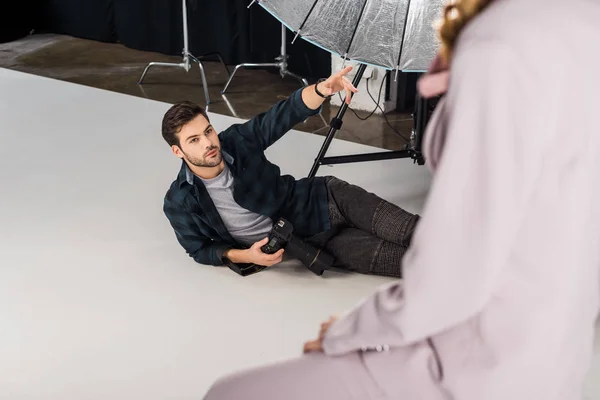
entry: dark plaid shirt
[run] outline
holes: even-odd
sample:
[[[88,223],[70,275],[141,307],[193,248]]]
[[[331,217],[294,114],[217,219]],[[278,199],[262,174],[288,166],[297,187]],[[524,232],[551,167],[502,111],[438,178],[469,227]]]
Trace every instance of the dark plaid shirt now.
[[[230,169],[234,179],[234,199],[242,208],[275,219],[282,217],[292,223],[298,236],[308,237],[329,229],[328,196],[325,181],[320,177],[296,180],[290,175],[282,176],[278,167],[267,160],[264,151],[293,127],[319,111],[309,109],[304,103],[299,90],[286,100],[280,102],[267,111],[242,124],[236,124],[219,134],[224,160]],[[223,253],[228,249],[241,247],[228,232],[202,181],[190,171],[184,161],[177,179],[173,182],[164,199],[164,211],[174,230],[177,239],[188,254],[198,263],[218,266],[223,265]]]

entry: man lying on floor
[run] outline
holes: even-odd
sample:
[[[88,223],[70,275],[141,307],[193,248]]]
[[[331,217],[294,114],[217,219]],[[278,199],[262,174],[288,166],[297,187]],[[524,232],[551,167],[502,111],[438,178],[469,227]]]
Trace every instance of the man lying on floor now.
[[[297,124],[318,112],[324,100],[341,91],[346,90],[346,102],[350,103],[352,93],[358,90],[344,77],[353,67],[348,67],[315,84],[299,90],[286,100],[279,102],[268,111],[243,124],[235,124],[218,135],[204,110],[192,102],[184,102],[173,105],[166,113],[162,122],[162,135],[176,156],[182,159],[182,166],[177,178],[172,184],[164,199],[164,210],[182,247],[198,263],[219,266],[229,263],[269,266],[282,262],[283,250],[272,255],[260,250],[267,243],[274,221],[283,218],[292,224],[296,236],[318,248],[323,249],[335,258],[334,267],[361,273],[401,277],[401,260],[408,246],[418,217],[358,187],[332,177],[319,177],[296,180],[288,175],[282,176],[278,167],[267,160],[263,152]]]

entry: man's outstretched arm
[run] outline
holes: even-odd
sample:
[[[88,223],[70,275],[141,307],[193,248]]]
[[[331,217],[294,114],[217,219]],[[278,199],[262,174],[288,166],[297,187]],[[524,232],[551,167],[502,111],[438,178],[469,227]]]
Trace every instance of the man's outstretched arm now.
[[[279,102],[266,112],[258,115],[247,122],[238,126],[238,133],[257,144],[263,151],[273,144],[296,125],[316,113],[326,99],[317,94],[317,89],[323,96],[329,96],[344,90],[346,91],[346,101],[349,105],[351,98],[351,94],[358,91],[345,77],[353,68],[349,66],[339,71],[317,85],[311,85],[297,91],[287,99]]]

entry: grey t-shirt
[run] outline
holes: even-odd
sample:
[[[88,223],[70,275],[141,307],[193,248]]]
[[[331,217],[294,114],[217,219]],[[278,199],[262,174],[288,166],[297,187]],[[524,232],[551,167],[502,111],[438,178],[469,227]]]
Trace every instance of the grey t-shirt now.
[[[271,229],[273,224],[272,220],[268,217],[257,214],[245,209],[237,204],[233,197],[233,177],[229,168],[225,164],[225,169],[216,177],[212,179],[201,179],[207,190],[228,231],[235,240],[242,244],[249,246],[267,237]]]

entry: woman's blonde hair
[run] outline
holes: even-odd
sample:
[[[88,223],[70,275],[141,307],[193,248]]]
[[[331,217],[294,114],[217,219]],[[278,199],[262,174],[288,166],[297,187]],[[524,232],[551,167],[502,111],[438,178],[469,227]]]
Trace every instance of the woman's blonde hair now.
[[[469,21],[482,11],[492,0],[447,0],[448,4],[444,8],[442,18],[437,28],[439,37],[441,41],[441,46],[440,53],[443,60],[449,64],[451,60],[455,43],[461,31]]]

